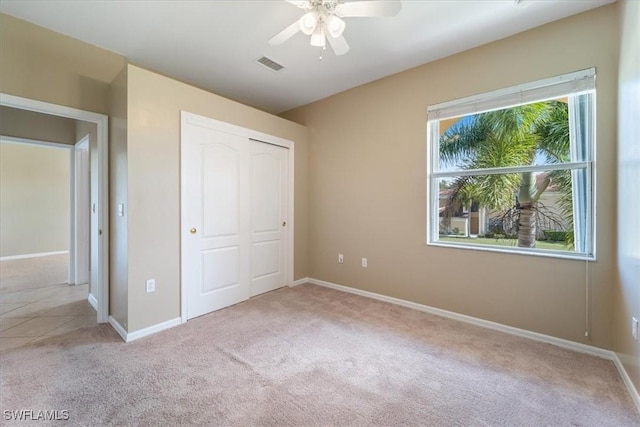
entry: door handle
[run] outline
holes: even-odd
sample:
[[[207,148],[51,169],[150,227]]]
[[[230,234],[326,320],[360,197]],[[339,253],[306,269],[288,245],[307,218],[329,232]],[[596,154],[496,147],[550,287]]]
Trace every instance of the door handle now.
[[[191,234],[196,234],[197,230],[196,228],[191,228],[190,231]]]
[[[287,225],[286,221],[283,221],[282,224],[283,227],[286,227],[286,223]]]

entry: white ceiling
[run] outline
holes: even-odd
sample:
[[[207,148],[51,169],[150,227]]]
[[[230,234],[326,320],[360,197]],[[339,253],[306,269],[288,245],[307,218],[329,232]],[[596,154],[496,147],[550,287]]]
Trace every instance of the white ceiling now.
[[[299,33],[281,46],[270,46],[267,41],[303,14],[302,10],[282,0],[101,0],[1,0],[0,8],[2,12],[123,55],[131,62],[272,113],[279,113],[380,78],[565,17],[610,3],[616,0],[509,0],[403,0],[399,16],[376,18],[347,18],[344,35],[351,47],[347,55],[336,57],[328,47],[320,62],[319,49],[309,46],[309,36]],[[254,62],[263,55],[283,65],[283,70],[274,72]]]

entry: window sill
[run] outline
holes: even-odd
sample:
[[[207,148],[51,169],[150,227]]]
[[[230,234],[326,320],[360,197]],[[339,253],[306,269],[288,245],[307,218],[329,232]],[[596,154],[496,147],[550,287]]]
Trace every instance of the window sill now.
[[[488,252],[496,252],[505,254],[509,254],[544,257],[569,260],[586,261],[596,261],[596,257],[590,254],[574,253],[541,249],[529,249],[513,247],[501,247],[478,244],[465,244],[436,241],[427,242],[428,246],[444,247],[458,249],[470,250]]]

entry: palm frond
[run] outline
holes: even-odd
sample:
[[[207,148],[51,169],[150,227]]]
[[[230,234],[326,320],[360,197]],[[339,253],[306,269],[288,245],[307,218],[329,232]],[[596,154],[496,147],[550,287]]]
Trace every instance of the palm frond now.
[[[520,141],[528,139],[535,129],[536,123],[544,117],[548,108],[547,103],[543,102],[534,103],[487,112],[479,115],[478,121],[485,124],[490,128],[493,135],[499,139],[514,139]]]
[[[472,117],[461,120],[446,130],[444,134],[440,137],[439,146],[440,160],[446,163],[471,163],[474,161],[476,152],[488,135],[489,129],[484,125],[476,120]]]
[[[566,103],[559,101],[548,101],[549,107],[548,115],[544,119],[537,123],[534,132],[539,136],[538,147],[538,151],[546,157],[546,161],[550,163],[557,163],[568,162],[570,159],[570,133],[568,107]]]
[[[520,174],[496,174],[494,175],[485,175],[476,178],[479,195],[477,199],[482,205],[494,210],[503,210],[515,204],[515,193],[519,185],[521,178]]]
[[[533,138],[527,138],[520,140],[513,138],[498,138],[492,133],[478,150],[476,161],[473,167],[480,168],[490,168],[514,166],[526,165],[531,164],[532,158],[531,158],[535,145]]]

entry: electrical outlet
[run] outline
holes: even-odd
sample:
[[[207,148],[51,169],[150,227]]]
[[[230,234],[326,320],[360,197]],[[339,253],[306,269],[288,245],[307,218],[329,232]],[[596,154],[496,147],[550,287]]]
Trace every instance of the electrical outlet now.
[[[340,264],[344,263],[344,258],[343,254],[338,254],[338,263],[342,263]]]
[[[146,280],[146,293],[156,292],[155,291],[155,279],[150,279]]]
[[[632,317],[632,334],[634,339],[637,340],[638,340],[638,320],[636,317]]]
[[[367,268],[368,264],[367,262],[367,258],[362,258],[361,263],[361,264],[363,268]]]

